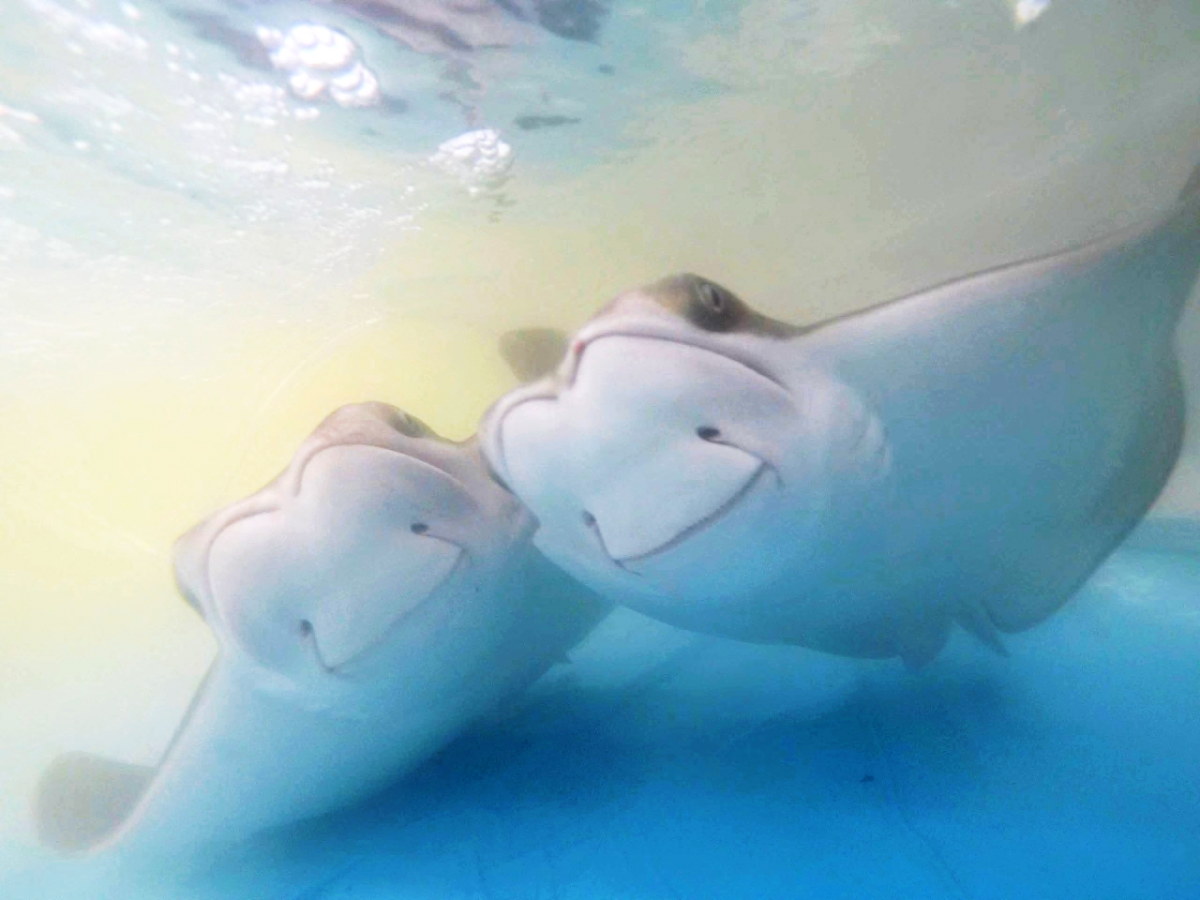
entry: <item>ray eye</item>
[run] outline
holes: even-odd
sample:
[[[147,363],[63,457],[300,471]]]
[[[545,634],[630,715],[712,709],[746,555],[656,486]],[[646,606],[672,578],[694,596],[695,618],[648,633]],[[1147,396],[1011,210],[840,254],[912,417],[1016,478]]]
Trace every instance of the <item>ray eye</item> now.
[[[309,636],[313,634],[314,629],[312,623],[307,620],[301,620],[299,624],[299,631],[302,636]]]
[[[720,314],[726,311],[726,300],[723,292],[713,284],[708,282],[701,282],[698,287],[698,294],[702,304],[711,312]]]
[[[703,440],[708,441],[713,441],[718,439],[721,434],[720,430],[711,426],[702,426],[696,429],[697,436]]]
[[[585,526],[590,528],[595,526],[596,522],[594,515],[587,511],[582,512],[582,519]]]
[[[411,532],[417,535],[423,535],[428,532],[429,528],[427,524],[418,522],[411,525]]]

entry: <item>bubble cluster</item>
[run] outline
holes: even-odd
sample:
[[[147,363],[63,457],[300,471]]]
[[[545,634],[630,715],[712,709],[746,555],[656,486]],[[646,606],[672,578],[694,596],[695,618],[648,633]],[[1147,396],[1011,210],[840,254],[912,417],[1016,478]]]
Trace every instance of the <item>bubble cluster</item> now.
[[[1051,0],[1017,0],[1013,12],[1015,25],[1018,29],[1030,24],[1040,17],[1048,8]]]
[[[348,35],[339,30],[315,23],[298,23],[286,31],[262,26],[256,30],[257,39],[268,50],[272,65],[288,73],[288,86],[294,96],[307,102],[326,94],[341,107],[367,107],[381,103],[382,96],[378,79],[359,57],[359,47]]]
[[[439,169],[457,178],[473,196],[498,188],[507,179],[514,160],[513,148],[501,139],[495,129],[479,129],[462,134],[439,145],[437,152],[430,159],[430,163]]]

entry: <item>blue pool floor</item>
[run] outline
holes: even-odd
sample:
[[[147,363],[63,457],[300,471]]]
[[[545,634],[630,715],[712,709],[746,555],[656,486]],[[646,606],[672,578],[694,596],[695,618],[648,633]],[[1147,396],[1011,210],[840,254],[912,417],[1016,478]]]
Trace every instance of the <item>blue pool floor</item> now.
[[[409,900],[474,898],[649,900],[744,898],[1047,900],[1181,900],[1200,896],[1200,556],[1122,549],[1063,611],[1038,629],[1009,639],[1010,658],[1000,658],[958,636],[938,662],[915,674],[894,662],[862,663],[789,648],[756,647],[689,635],[619,612],[505,717],[464,737],[404,783],[364,805],[215,860],[177,862],[152,875],[116,859],[78,863],[26,858],[0,886],[0,896],[14,900],[184,900]]]

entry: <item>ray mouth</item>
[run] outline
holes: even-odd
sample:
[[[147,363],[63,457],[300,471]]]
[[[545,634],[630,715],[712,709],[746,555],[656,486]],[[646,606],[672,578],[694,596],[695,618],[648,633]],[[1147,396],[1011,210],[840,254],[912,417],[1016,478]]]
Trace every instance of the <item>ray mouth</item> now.
[[[443,578],[423,597],[390,622],[376,638],[348,658],[332,665],[327,662],[321,648],[316,629],[310,620],[304,619],[298,624],[302,642],[308,647],[318,669],[325,675],[337,679],[346,679],[352,677],[355,669],[387,644],[390,637],[406,623],[410,618],[427,605],[430,600],[443,586],[457,575],[469,557],[468,550],[451,541],[432,537],[459,550],[454,562]]]
[[[711,512],[688,525],[667,540],[649,550],[636,554],[619,558],[612,555],[604,540],[599,524],[592,520],[589,524],[602,550],[615,566],[637,577],[645,576],[632,567],[672,550],[712,527],[738,506],[758,485],[768,475],[773,475],[781,488],[782,482],[777,471],[769,463],[760,460],[759,465],[738,490]]]
[[[515,410],[526,403],[558,401],[562,392],[575,386],[587,349],[598,342],[611,338],[670,343],[717,356],[743,368],[757,378],[766,381],[776,390],[790,395],[791,391],[786,384],[766,368],[726,348],[713,347],[703,342],[685,339],[656,327],[639,330],[629,327],[614,326],[609,330],[599,330],[589,333],[586,327],[571,341],[565,357],[556,372],[539,382],[520,389],[497,403],[485,416],[485,421],[491,424],[484,445],[484,459],[492,479],[512,493],[511,481],[508,471],[503,422]]]

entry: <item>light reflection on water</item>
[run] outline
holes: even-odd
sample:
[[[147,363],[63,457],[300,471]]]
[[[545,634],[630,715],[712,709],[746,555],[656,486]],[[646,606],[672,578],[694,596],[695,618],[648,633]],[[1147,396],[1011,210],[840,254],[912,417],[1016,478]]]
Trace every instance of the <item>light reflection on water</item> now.
[[[1020,30],[1006,2],[752,2],[617,4],[597,18],[595,41],[572,40],[532,22],[480,34],[479,41],[511,45],[472,50],[398,41],[334,4],[17,0],[0,13],[0,535],[0,717],[11,762],[0,777],[0,834],[22,849],[30,842],[21,807],[39,768],[58,750],[81,749],[152,760],[211,655],[211,641],[175,596],[166,557],[171,539],[206,511],[260,486],[323,414],[339,403],[375,397],[406,406],[449,435],[466,436],[484,407],[513,383],[494,350],[495,336],[514,326],[574,326],[619,288],[686,268],[727,282],[770,314],[800,322],[875,301],[963,272],[1092,236],[1163,205],[1200,153],[1196,10],[1189,4],[1056,3]],[[351,34],[380,82],[383,103],[358,109],[299,95],[247,40],[257,25],[281,29],[307,19]],[[427,161],[444,140],[490,126],[516,149],[510,177],[476,197]],[[1174,514],[1197,509],[1196,428],[1182,474],[1163,507]],[[1189,386],[1200,383],[1200,330],[1194,304],[1180,335]]]

